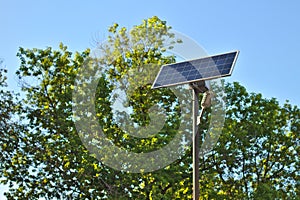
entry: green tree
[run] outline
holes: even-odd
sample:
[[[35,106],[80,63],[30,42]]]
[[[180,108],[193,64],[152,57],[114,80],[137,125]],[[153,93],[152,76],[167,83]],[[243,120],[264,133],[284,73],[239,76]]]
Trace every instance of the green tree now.
[[[1,152],[0,161],[0,183],[5,184],[12,187],[14,182],[18,180],[14,176],[19,173],[19,172],[12,167],[14,165],[18,165],[27,166],[27,157],[23,153],[23,149],[26,145],[26,139],[23,134],[24,126],[20,122],[20,117],[22,113],[22,108],[18,102],[18,95],[8,90],[7,79],[7,71],[2,65],[2,61],[0,61],[0,118],[0,148]]]
[[[215,149],[208,156],[205,162],[211,164],[210,168],[206,174],[212,174],[216,175],[212,179],[214,183],[213,187],[217,197],[229,199],[259,199],[299,199],[300,170],[299,157],[300,150],[299,145],[300,141],[299,130],[299,117],[300,111],[298,107],[292,106],[287,102],[282,107],[275,98],[269,99],[262,98],[262,94],[248,93],[244,87],[237,83],[226,85],[227,100],[228,99],[225,125],[221,136]],[[212,198],[210,195],[215,193],[208,194],[208,199]]]
[[[90,155],[83,145],[77,133],[72,120],[72,107],[71,102],[73,85],[76,72],[89,54],[89,50],[79,53],[76,52],[74,56],[61,44],[59,50],[53,50],[50,48],[43,50],[37,49],[27,50],[20,48],[18,55],[21,61],[21,65],[17,73],[20,77],[22,81],[22,89],[26,95],[24,102],[26,106],[26,120],[29,126],[26,134],[29,141],[29,143],[24,150],[29,155],[27,161],[30,167],[29,170],[26,166],[20,165],[16,166],[12,165],[14,169],[20,172],[16,178],[21,180],[26,176],[26,182],[15,181],[15,186],[7,196],[13,199],[37,199],[41,197],[48,199],[56,198],[61,199],[91,198],[108,196],[118,192],[110,181],[115,180],[110,175],[110,170],[106,168],[102,168],[100,163]]]
[[[49,47],[44,50],[40,49],[25,49],[21,48],[17,54],[21,61],[21,65],[17,73],[22,83],[22,89],[26,96],[23,103],[26,107],[26,120],[29,126],[26,133],[28,142],[24,151],[27,156],[27,166],[10,164],[14,170],[8,171],[8,176],[18,171],[14,179],[10,181],[15,185],[6,196],[13,199],[35,199],[42,197],[49,199],[58,198],[83,199],[126,198],[141,199],[159,196],[158,191],[166,198],[174,196],[168,188],[174,187],[182,178],[183,170],[165,169],[168,175],[162,171],[158,172],[153,179],[150,173],[132,174],[122,171],[117,171],[105,166],[91,155],[83,144],[76,130],[72,116],[72,91],[74,87],[74,81],[80,67],[90,67],[87,62],[89,58],[89,50],[73,55],[68,51],[66,46],[61,44],[59,50],[53,50]],[[131,138],[123,132],[114,122],[110,105],[112,85],[126,74],[127,67],[153,63],[160,65],[176,61],[173,56],[164,56],[163,41],[175,37],[169,32],[169,28],[164,21],[154,17],[144,21],[141,25],[134,27],[130,33],[124,28],[120,28],[115,24],[109,30],[111,34],[109,41],[117,48],[111,49],[118,58],[111,60],[108,55],[105,60],[98,61],[105,67],[98,84],[97,100],[96,105],[99,122],[105,130],[105,134],[117,145],[126,147],[136,152],[146,152],[162,146],[172,139],[175,134],[174,127],[178,121],[176,117],[168,117],[168,123],[162,132],[148,139],[137,139]],[[149,123],[147,111],[149,107],[148,103],[153,104],[145,95],[146,91],[151,91],[149,84],[145,90],[137,90],[129,103],[133,108],[132,118],[139,124]],[[179,107],[169,108],[175,97],[167,90],[163,90],[165,97],[155,100],[159,94],[153,95],[153,101],[161,103],[171,115],[176,116]],[[130,34],[132,38],[132,45],[124,55],[119,51],[121,41],[126,38],[126,34]],[[135,101],[137,98],[145,106],[139,107]],[[142,40],[147,42],[145,46],[141,45]],[[186,168],[182,164],[179,168]],[[109,49],[104,47],[109,54]],[[175,44],[171,40],[170,45]],[[92,72],[95,66],[91,66]],[[173,174],[177,177],[175,181]]]

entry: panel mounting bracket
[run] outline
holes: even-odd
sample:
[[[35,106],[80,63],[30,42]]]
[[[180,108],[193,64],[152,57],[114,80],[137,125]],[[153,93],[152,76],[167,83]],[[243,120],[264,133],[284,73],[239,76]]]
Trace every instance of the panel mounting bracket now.
[[[191,89],[196,90],[197,93],[204,93],[209,90],[206,85],[205,83],[206,82],[202,80],[202,81],[193,82],[189,84]]]

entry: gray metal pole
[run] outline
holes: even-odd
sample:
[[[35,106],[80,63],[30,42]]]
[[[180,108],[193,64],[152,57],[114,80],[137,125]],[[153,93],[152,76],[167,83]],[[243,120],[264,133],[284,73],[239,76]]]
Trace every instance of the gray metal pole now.
[[[193,89],[193,200],[199,200],[200,191],[199,190],[199,145],[200,139],[198,130],[198,126],[197,119],[199,112],[199,93],[195,90],[197,89]]]

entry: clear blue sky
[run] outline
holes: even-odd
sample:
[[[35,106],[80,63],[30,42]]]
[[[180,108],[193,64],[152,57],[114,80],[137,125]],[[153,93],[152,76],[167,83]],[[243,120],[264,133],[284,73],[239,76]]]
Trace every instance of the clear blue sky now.
[[[299,54],[300,40],[300,1],[295,0],[283,1],[274,0],[270,1],[211,0],[203,1],[199,0],[187,1],[165,1],[161,0],[141,1],[109,1],[89,0],[85,1],[31,0],[22,1],[10,0],[0,0],[0,58],[2,58],[12,77],[19,64],[16,54],[19,47],[32,48],[44,48],[48,46],[56,48],[61,41],[73,51],[81,51],[87,48],[92,48],[94,38],[104,39],[107,34],[107,27],[116,22],[129,28],[140,23],[142,19],[156,15],[165,20],[176,30],[185,34],[195,40],[206,49],[209,54],[213,54],[236,49],[241,51],[239,58],[232,77],[227,81],[238,81],[250,91],[262,93],[266,97],[277,97],[282,103],[286,99],[290,99],[293,104],[300,105],[300,75],[300,58]],[[10,77],[10,87],[15,88],[16,82]]]
[[[9,82],[10,88],[15,89],[17,84],[13,77],[19,63],[16,54],[19,47],[30,48],[44,48],[48,46],[57,48],[61,41],[73,51],[81,51],[87,48],[93,48],[92,44],[95,38],[104,39],[107,34],[107,27],[116,22],[123,26],[130,27],[140,23],[142,19],[148,18],[155,15],[168,22],[174,29],[187,35],[195,40],[206,49],[209,54],[214,54],[237,49],[241,51],[238,61],[232,76],[228,81],[238,81],[252,92],[260,92],[266,97],[276,97],[283,103],[285,99],[290,99],[292,104],[300,105],[300,63],[300,21],[300,1],[296,0],[283,1],[275,0],[270,1],[212,0],[169,1],[159,0],[144,1],[140,0],[130,1],[108,1],[92,0],[82,1],[74,0],[70,1],[64,0],[28,0],[24,1],[8,0],[0,0],[0,58],[4,59],[4,64],[9,70]]]

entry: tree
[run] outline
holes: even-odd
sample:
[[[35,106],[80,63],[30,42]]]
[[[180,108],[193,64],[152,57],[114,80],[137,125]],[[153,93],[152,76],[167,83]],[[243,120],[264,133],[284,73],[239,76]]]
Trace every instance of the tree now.
[[[154,195],[145,185],[146,181],[152,183],[155,179],[151,178],[148,173],[136,174],[130,174],[125,171],[117,171],[103,165],[90,154],[82,143],[76,131],[72,117],[72,92],[76,75],[80,67],[85,66],[89,55],[89,50],[82,53],[76,53],[72,58],[72,53],[68,51],[66,46],[61,44],[59,50],[54,50],[50,47],[44,50],[38,49],[25,49],[21,48],[17,54],[21,61],[21,65],[17,73],[22,81],[22,89],[26,96],[23,103],[27,105],[26,117],[29,127],[26,133],[29,142],[24,151],[27,156],[27,162],[30,167],[29,173],[26,166],[11,164],[15,171],[9,171],[9,173],[19,172],[11,182],[14,182],[14,186],[7,195],[10,198],[28,198],[32,199],[43,197],[47,199],[58,198],[119,198],[144,198]],[[122,66],[124,60],[120,59],[113,64],[113,68],[106,68],[99,82],[99,91],[97,95],[97,112],[99,116],[99,122],[107,129],[106,133],[115,143],[131,147],[135,144],[135,152],[150,151],[153,146],[159,147],[170,140],[175,133],[169,124],[164,132],[146,140],[129,138],[114,124],[109,100],[111,96],[111,87],[113,80],[122,78],[119,73],[124,73],[124,69],[119,70],[118,66]],[[163,21],[155,17],[143,22],[140,26],[136,26],[130,33],[133,38],[133,48],[126,56],[128,62],[132,62],[132,65],[137,65],[141,62],[154,62],[162,64],[175,61],[173,56],[164,56],[162,48],[162,37],[172,38],[172,34],[167,31],[171,28]],[[147,52],[141,51],[142,46],[138,44],[142,41],[141,37],[146,29],[147,23],[153,28],[148,35],[149,45],[156,41],[155,46],[150,46]],[[135,114],[136,123],[147,123],[146,107],[140,110],[138,106],[133,105]],[[116,37],[125,36],[126,29],[122,28],[117,32],[117,24],[110,28],[111,34]],[[165,193],[170,186],[171,179],[170,177],[156,187]],[[169,91],[164,91],[169,95],[160,100],[166,108],[174,99]],[[144,94],[139,91],[130,103],[134,103],[134,98],[140,98]],[[170,117],[168,122],[175,124],[177,120]],[[112,42],[117,43],[119,38],[113,38]],[[176,106],[169,113],[178,110]],[[146,101],[144,96],[141,101]],[[106,62],[110,61],[108,56]],[[151,90],[149,85],[147,91]],[[159,37],[153,34],[159,34]],[[167,129],[169,134],[166,134]]]
[[[223,132],[215,149],[209,154],[208,159],[204,162],[212,164],[208,174],[215,174],[213,180],[215,184],[214,189],[218,196],[223,196],[227,199],[259,199],[258,196],[262,199],[299,199],[299,172],[300,168],[298,156],[300,152],[299,145],[300,140],[299,133],[299,117],[300,111],[298,107],[291,106],[287,101],[282,107],[275,98],[269,99],[262,98],[262,94],[248,93],[244,87],[237,83],[226,85],[227,99],[228,97],[226,120]]]
[[[20,48],[18,55],[21,60],[21,64],[20,68],[16,73],[22,77],[23,84],[22,89],[27,95],[23,102],[26,106],[26,118],[29,126],[26,134],[29,142],[24,151],[29,155],[27,161],[30,167],[29,172],[27,167],[22,165],[13,167],[20,172],[16,178],[18,180],[13,182],[19,187],[12,188],[8,198],[19,198],[36,199],[43,197],[47,199],[59,198],[88,198],[103,197],[109,193],[116,193],[119,191],[113,189],[110,182],[112,180],[108,174],[111,172],[105,168],[101,168],[101,164],[94,158],[89,155],[89,153],[82,144],[74,126],[72,120],[72,116],[71,93],[76,72],[89,54],[89,49],[81,53],[76,53],[72,59],[72,53],[68,51],[66,47],[61,44],[59,50],[53,50],[49,48],[42,50],[37,49],[27,50]]]
[[[23,153],[23,149],[26,145],[26,138],[24,138],[23,132],[24,126],[20,122],[20,117],[22,113],[22,108],[18,101],[18,95],[8,90],[7,87],[8,87],[6,82],[7,78],[6,74],[7,70],[1,66],[0,71],[0,148],[1,152],[0,161],[0,184],[7,184],[11,187],[13,186],[12,182],[16,180],[14,175],[18,173],[13,166],[20,164],[26,166],[26,158]],[[2,65],[2,61],[0,61],[0,65]]]

